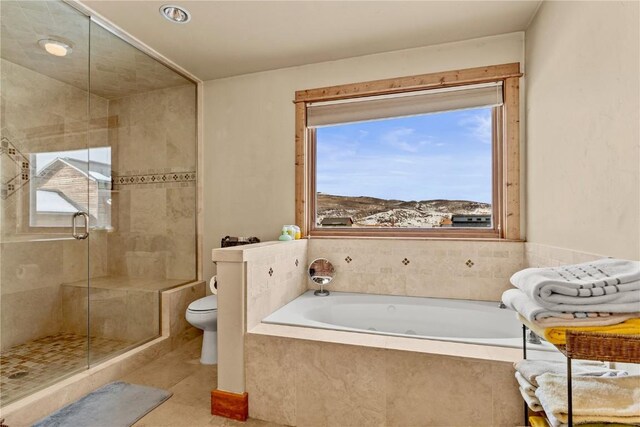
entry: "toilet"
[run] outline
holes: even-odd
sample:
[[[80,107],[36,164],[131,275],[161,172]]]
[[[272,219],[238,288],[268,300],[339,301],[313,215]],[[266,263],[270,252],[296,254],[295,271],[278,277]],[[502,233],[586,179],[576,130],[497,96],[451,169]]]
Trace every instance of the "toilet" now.
[[[203,330],[203,339],[200,363],[206,365],[217,364],[217,295],[211,295],[192,302],[188,307],[186,313],[186,320],[193,326]]]

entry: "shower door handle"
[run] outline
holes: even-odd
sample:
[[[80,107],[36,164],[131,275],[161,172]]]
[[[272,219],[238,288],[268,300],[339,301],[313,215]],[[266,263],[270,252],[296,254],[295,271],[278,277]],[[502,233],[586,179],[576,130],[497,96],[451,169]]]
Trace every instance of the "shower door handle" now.
[[[72,235],[75,239],[79,240],[83,240],[89,238],[89,215],[85,212],[75,212],[72,217]],[[84,233],[77,233],[77,219],[80,217],[84,217]]]

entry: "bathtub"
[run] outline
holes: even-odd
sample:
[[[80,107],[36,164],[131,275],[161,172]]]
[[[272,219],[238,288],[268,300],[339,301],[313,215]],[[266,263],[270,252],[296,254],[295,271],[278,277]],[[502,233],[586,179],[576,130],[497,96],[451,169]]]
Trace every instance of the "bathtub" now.
[[[496,302],[382,295],[334,292],[325,297],[315,296],[312,291],[308,291],[263,319],[261,323],[364,333],[463,343],[488,345],[501,347],[522,348],[522,326],[513,311],[499,308]],[[527,344],[528,349],[554,351],[554,347],[544,341],[541,345]]]

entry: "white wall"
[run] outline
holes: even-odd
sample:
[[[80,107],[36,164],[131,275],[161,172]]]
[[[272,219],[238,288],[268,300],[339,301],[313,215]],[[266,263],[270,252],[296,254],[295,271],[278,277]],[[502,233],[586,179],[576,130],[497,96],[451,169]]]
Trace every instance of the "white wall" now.
[[[639,2],[544,2],[526,34],[526,76],[527,204],[527,238],[531,242],[610,256],[640,259],[640,186],[639,39]]]
[[[208,278],[213,273],[213,265],[209,262],[211,249],[219,246],[220,239],[226,235],[257,236],[264,240],[276,239],[282,224],[294,222],[294,106],[292,102],[296,90],[339,84],[513,62],[524,62],[523,32],[365,56],[246,75],[205,82],[204,101],[204,277]]]

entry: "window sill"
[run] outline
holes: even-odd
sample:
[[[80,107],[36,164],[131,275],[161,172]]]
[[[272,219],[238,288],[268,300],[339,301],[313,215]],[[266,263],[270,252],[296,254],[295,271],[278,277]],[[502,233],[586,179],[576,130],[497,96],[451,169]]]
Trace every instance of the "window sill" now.
[[[512,239],[500,238],[495,230],[480,232],[469,232],[469,230],[443,231],[427,231],[417,230],[395,231],[366,230],[360,229],[356,230],[316,230],[311,231],[307,237],[310,239],[372,239],[395,240],[425,240],[458,241],[524,242],[524,239]]]

